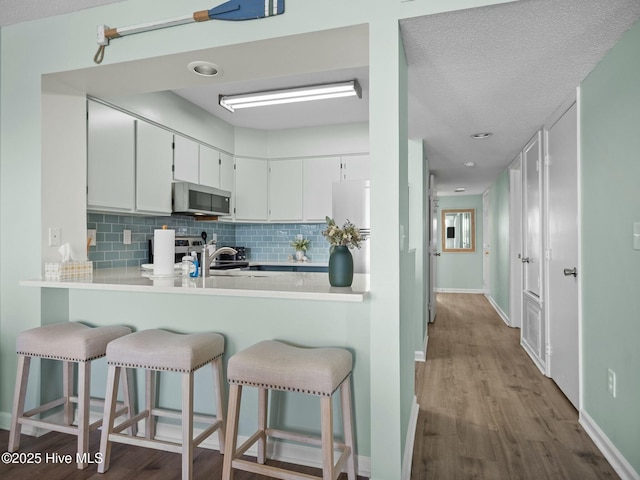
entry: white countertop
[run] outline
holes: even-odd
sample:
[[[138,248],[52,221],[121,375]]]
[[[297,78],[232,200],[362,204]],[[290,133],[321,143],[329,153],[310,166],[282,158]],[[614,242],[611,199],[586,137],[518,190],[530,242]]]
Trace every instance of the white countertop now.
[[[154,278],[139,267],[126,267],[128,268],[95,269],[92,278],[73,280],[50,280],[36,279],[19,281],[19,285],[35,287],[80,289],[181,294],[187,294],[292,299],[361,302],[368,296],[369,286],[369,274],[355,274],[352,287],[330,287],[327,272],[279,272],[234,270],[212,271],[210,276],[204,279],[185,277],[181,275],[167,278]]]

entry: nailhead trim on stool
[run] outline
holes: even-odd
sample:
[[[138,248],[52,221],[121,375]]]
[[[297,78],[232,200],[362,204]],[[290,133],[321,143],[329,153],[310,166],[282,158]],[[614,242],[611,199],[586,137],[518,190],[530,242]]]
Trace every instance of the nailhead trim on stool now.
[[[237,469],[281,479],[306,479],[335,480],[344,465],[349,480],[355,480],[355,460],[351,406],[351,394],[350,379],[352,368],[352,355],[348,350],[337,348],[299,348],[276,341],[267,340],[258,343],[232,356],[228,361],[227,374],[230,386],[229,403],[229,418],[227,427],[226,448],[223,465],[223,480],[232,480],[233,470]],[[298,392],[321,397],[321,438],[269,428],[267,424],[268,390],[281,390]],[[267,437],[295,440],[322,447],[323,476],[319,477],[299,474],[293,471],[266,465]],[[258,387],[258,430],[238,448],[237,439],[242,386]],[[345,443],[333,442],[332,394],[340,388]],[[258,455],[256,463],[240,458],[257,441]],[[343,450],[338,461],[334,463],[334,447]]]
[[[90,382],[90,364],[92,360],[105,356],[108,342],[131,333],[131,329],[124,326],[106,326],[93,328],[78,322],[65,322],[39,327],[21,332],[16,338],[16,349],[18,356],[18,371],[14,396],[14,402],[9,444],[9,452],[16,451],[19,447],[22,425],[28,425],[78,436],[77,452],[79,456],[77,467],[82,469],[87,467],[89,432],[101,425],[102,420],[89,424]],[[24,408],[31,358],[34,357],[63,361],[63,397],[25,412]],[[32,418],[36,415],[50,410],[64,404],[64,424],[57,424],[49,421]],[[125,376],[125,408],[117,411],[118,416],[130,411],[131,399],[128,386],[128,378]],[[73,363],[78,363],[78,398],[73,396]],[[73,403],[77,403],[78,413],[78,426],[73,426]]]
[[[225,406],[222,396],[223,389],[222,378],[222,357],[224,353],[224,337],[220,334],[208,332],[189,334],[182,334],[152,329],[140,331],[111,342],[107,348],[108,375],[103,427],[100,448],[103,460],[98,466],[98,473],[105,473],[109,468],[111,443],[115,442],[178,453],[182,454],[182,479],[187,480],[192,478],[194,448],[216,431],[219,433],[220,453],[224,453],[225,423]],[[117,379],[122,368],[145,368],[146,388],[145,410],[134,416],[132,422],[145,421],[145,438],[136,438],[119,433],[126,427],[126,422],[115,428],[113,424],[113,404],[117,396]],[[182,438],[180,442],[159,441],[155,439],[155,417],[177,417],[175,413],[155,406],[155,376],[162,371],[178,372],[182,378],[182,411],[179,416],[182,422]],[[193,407],[194,372],[207,364],[211,364],[217,405],[216,416],[194,415]],[[193,436],[193,426],[194,420],[209,425],[195,440]]]

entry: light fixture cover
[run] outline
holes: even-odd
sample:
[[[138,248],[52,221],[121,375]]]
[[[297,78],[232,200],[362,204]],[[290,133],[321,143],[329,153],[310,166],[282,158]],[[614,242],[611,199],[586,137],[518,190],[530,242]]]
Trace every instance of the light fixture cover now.
[[[360,86],[356,79],[352,81],[328,84],[308,86],[295,88],[234,95],[219,95],[219,105],[233,113],[237,109],[282,104],[334,98],[353,96],[360,98],[362,95]]]

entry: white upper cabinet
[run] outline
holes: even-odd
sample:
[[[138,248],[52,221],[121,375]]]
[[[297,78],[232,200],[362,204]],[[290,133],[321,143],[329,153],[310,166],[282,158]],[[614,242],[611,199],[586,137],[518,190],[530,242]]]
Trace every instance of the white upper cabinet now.
[[[370,180],[370,155],[354,155],[350,156],[342,157],[342,180],[348,181],[351,180]]]
[[[303,197],[303,161],[299,159],[292,159],[290,160],[279,160],[269,161],[269,219],[272,221],[301,221],[303,213],[302,201]]]
[[[173,156],[172,151],[173,133],[142,121],[137,121],[136,136],[136,210],[140,212],[170,215],[172,210],[171,199],[172,167]]]
[[[235,200],[234,208],[236,220],[244,220],[263,221],[268,220],[268,161],[260,159],[236,158]]]
[[[204,145],[199,145],[199,179],[197,183],[211,187],[220,188],[220,168],[219,151]]]
[[[220,170],[219,176],[220,180],[220,184],[219,188],[223,190],[232,192],[234,189],[234,161],[233,156],[223,152],[220,152],[219,156]]]
[[[198,143],[179,135],[174,135],[174,172],[173,176],[175,181],[184,181],[199,184],[199,145]]]
[[[110,211],[131,212],[135,209],[135,136],[134,118],[121,112],[98,103],[89,101],[88,106],[88,126],[87,205],[89,209]]]
[[[332,186],[333,182],[339,182],[341,178],[341,162],[339,157],[323,157],[319,158],[312,158],[304,160],[303,167],[303,221],[324,221],[326,216],[332,216]]]

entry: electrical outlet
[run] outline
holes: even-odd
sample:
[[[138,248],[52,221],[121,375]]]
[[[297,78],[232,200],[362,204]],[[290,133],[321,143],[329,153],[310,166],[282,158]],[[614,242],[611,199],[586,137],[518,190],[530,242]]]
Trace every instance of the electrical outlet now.
[[[616,374],[612,369],[608,369],[608,390],[610,395],[614,398],[616,398]]]
[[[90,246],[96,246],[96,237],[97,233],[96,229],[88,229],[87,232],[87,238],[90,239]]]
[[[48,242],[49,246],[59,246],[61,243],[61,228],[57,227],[50,227],[48,233]]]
[[[125,230],[127,229],[123,230],[123,244],[126,245],[130,245],[131,243],[131,230]]]

